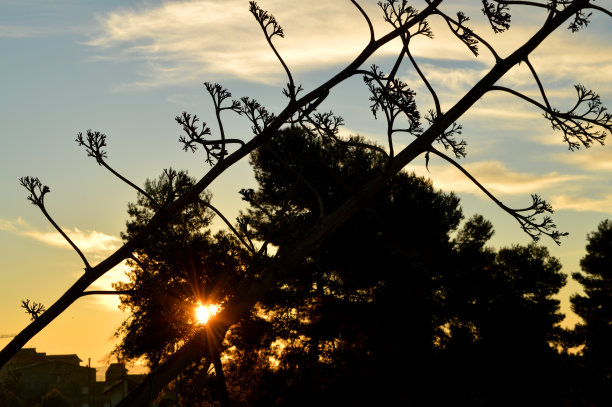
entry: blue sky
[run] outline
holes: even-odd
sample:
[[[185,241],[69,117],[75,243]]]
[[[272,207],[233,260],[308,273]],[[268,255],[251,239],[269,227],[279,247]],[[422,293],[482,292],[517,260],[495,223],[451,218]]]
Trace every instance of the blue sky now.
[[[83,270],[79,259],[57,236],[37,209],[28,203],[17,179],[26,175],[38,176],[52,191],[46,200],[49,211],[95,263],[116,249],[126,218],[126,205],[136,194],[89,158],[74,142],[77,133],[92,129],[108,134],[109,164],[136,183],[158,176],[165,167],[188,169],[192,175],[202,174],[207,168],[202,156],[181,151],[174,116],[185,110],[199,115],[215,129],[210,102],[201,82],[220,82],[236,96],[252,96],[273,111],[281,110],[285,99],[280,92],[286,80],[249,11],[247,1],[31,1],[1,0],[0,5],[0,135],[0,187],[3,192],[0,204],[0,335],[16,333],[29,321],[18,305],[25,297],[50,305]],[[461,121],[469,150],[464,165],[506,203],[520,207],[530,203],[530,194],[539,193],[553,204],[559,230],[571,232],[560,248],[548,239],[541,242],[563,261],[565,273],[577,272],[588,233],[612,213],[612,152],[608,146],[570,152],[538,110],[506,94],[488,94]],[[275,42],[300,84],[311,90],[349,61],[367,41],[367,27],[349,0],[312,2],[263,0],[258,3],[277,17],[287,37]],[[599,92],[605,105],[612,106],[611,18],[595,14],[589,27],[575,35],[566,30],[555,33],[531,59],[547,89],[551,102],[561,110],[570,106],[574,98],[573,84],[580,83]],[[98,364],[112,348],[112,333],[126,315],[116,310],[116,302],[90,298],[81,300],[29,344],[49,353],[76,353]],[[476,60],[463,45],[443,31],[439,21],[431,20],[436,40],[421,39],[413,45],[416,57],[448,108],[481,77],[494,60],[484,52]],[[514,220],[496,207],[458,172],[433,158],[428,173],[421,158],[407,168],[432,178],[436,187],[459,192],[466,216],[480,212],[493,222],[497,233],[492,242],[496,246],[529,242]],[[359,77],[336,88],[321,110],[333,110],[347,121],[343,134],[357,133],[383,143],[384,123],[371,118],[367,93]],[[493,36],[479,10],[478,2],[446,1],[449,14],[461,9],[472,18],[471,27],[491,39],[503,55],[529,36],[543,19],[542,13],[523,13],[516,8],[513,27],[504,35]],[[248,164],[243,161],[212,185],[213,201],[231,219],[243,207],[237,190],[253,185]],[[536,97],[536,87],[524,64],[509,74],[502,83]],[[418,93],[418,105],[426,111],[432,104],[413,72],[406,68],[399,73]],[[249,126],[244,120],[227,116],[226,125],[233,136],[249,139]],[[361,1],[374,20],[378,36],[386,30],[374,1]],[[372,62],[389,67],[395,47],[385,48]],[[104,288],[122,275],[120,269],[95,284]],[[567,312],[567,297],[579,289],[572,281],[561,295]],[[612,7],[612,0],[599,1],[598,5]],[[396,145],[406,145],[410,140],[399,140]]]

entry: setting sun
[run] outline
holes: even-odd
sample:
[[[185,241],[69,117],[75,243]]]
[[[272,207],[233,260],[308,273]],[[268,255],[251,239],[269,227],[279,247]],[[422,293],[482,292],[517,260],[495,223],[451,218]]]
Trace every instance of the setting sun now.
[[[210,318],[216,314],[219,310],[219,305],[203,305],[199,303],[198,304],[195,309],[195,315],[197,323],[201,324],[203,325],[207,323]]]

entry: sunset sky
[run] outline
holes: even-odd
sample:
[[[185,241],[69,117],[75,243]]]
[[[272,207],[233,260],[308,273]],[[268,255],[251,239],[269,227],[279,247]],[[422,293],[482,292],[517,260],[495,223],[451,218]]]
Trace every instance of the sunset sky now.
[[[183,111],[196,113],[216,131],[210,100],[201,83],[205,81],[220,82],[236,97],[253,96],[273,112],[279,112],[287,101],[280,93],[287,79],[248,10],[248,0],[190,1],[0,0],[0,191],[0,347],[28,323],[29,317],[18,305],[25,298],[50,306],[84,270],[80,259],[46,221],[40,211],[26,200],[27,193],[17,181],[24,175],[36,176],[52,189],[45,199],[48,211],[83,250],[94,265],[121,245],[120,232],[125,228],[127,202],[135,200],[135,192],[94,162],[74,141],[77,133],[92,129],[108,134],[108,164],[137,184],[158,176],[164,168],[186,169],[197,177],[209,168],[202,155],[183,152],[178,142],[180,131],[173,118]],[[506,94],[488,94],[461,121],[468,146],[464,166],[509,206],[528,207],[531,193],[538,193],[553,204],[558,229],[570,233],[559,248],[547,238],[540,242],[562,261],[566,273],[578,272],[588,233],[602,220],[612,216],[612,151],[608,145],[570,152],[537,109]],[[304,1],[261,0],[259,6],[273,13],[284,29],[286,37],[275,42],[298,82],[309,92],[352,60],[369,38],[366,24],[348,0]],[[580,83],[600,94],[604,105],[612,106],[612,26],[610,18],[594,13],[588,28],[574,35],[567,30],[558,31],[530,58],[547,89],[552,105],[564,111],[575,102],[574,84]],[[100,367],[114,345],[113,332],[127,315],[117,310],[117,299],[88,297],[80,300],[27,345],[48,353],[74,353]],[[443,109],[449,109],[490,67],[493,60],[483,47],[477,59],[455,38],[448,35],[439,20],[431,19],[435,39],[418,38],[412,51],[442,99]],[[466,218],[479,212],[494,223],[496,233],[491,243],[497,247],[530,241],[515,222],[454,169],[433,158],[426,172],[422,156],[407,169],[432,178],[436,187],[459,193]],[[383,144],[385,123],[371,118],[367,90],[358,76],[335,89],[320,110],[332,110],[346,119],[343,134],[360,134]],[[513,25],[507,33],[494,37],[476,1],[446,1],[444,9],[452,15],[461,10],[471,17],[470,28],[489,38],[503,57],[534,32],[545,17],[543,13],[513,8]],[[238,189],[254,186],[248,162],[244,160],[212,184],[213,203],[231,220],[243,206]],[[537,88],[526,66],[521,65],[504,78],[503,83],[537,98]],[[416,74],[406,66],[399,75],[418,92],[417,101],[423,113],[433,106]],[[232,136],[249,140],[249,124],[242,118],[226,114],[225,127]],[[387,31],[375,1],[360,1],[375,22],[377,37]],[[392,43],[371,60],[388,71],[398,47]],[[123,275],[120,266],[94,284],[96,288],[108,288]],[[571,279],[561,295],[563,312],[569,313],[568,297],[579,289]],[[612,0],[600,0],[598,5],[612,8]],[[572,325],[576,319],[569,314],[567,324]],[[398,147],[411,141],[397,139]],[[425,2],[413,2],[419,9]]]

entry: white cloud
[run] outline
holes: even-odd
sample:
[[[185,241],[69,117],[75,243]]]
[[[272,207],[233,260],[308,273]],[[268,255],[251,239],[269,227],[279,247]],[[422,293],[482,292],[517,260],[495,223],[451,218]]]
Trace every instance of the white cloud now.
[[[116,60],[139,60],[144,62],[139,81],[123,86],[136,87],[149,87],[198,81],[210,76],[233,77],[256,82],[281,84],[285,81],[283,69],[266,43],[262,32],[243,1],[183,0],[163,3],[157,6],[121,9],[98,17],[100,32],[85,43],[102,51],[101,57]],[[350,62],[363,48],[369,37],[367,26],[355,7],[348,2],[292,2],[290,8],[283,0],[265,0],[258,3],[274,15],[284,29],[287,38],[276,38],[274,43],[287,63],[294,72]],[[549,38],[533,58],[536,68],[554,79],[576,77],[577,70],[591,78],[604,80],[612,65],[612,56],[596,39],[581,37],[581,41],[568,41],[564,34]],[[448,30],[440,18],[432,17],[430,21],[436,37],[434,41],[424,38],[414,39],[412,50],[416,57],[450,60],[473,60],[472,54]],[[492,35],[489,25],[478,9],[472,9],[476,21],[470,21],[469,26],[489,39],[500,50],[500,55],[504,56],[516,48],[517,43],[527,39],[544,20],[532,15],[514,17],[519,21],[524,17],[526,25],[513,25],[511,32],[504,35]],[[452,75],[442,70],[428,72],[432,80],[454,88],[473,83],[481,77],[481,70],[453,70]],[[382,19],[382,11],[373,3],[364,2],[363,6],[371,17],[378,38],[388,31],[389,27]],[[534,84],[530,73],[525,68],[510,72],[506,80],[514,84]],[[477,60],[490,65],[493,59],[481,43],[481,55]],[[397,53],[397,44],[391,44],[380,50],[379,54],[392,55]],[[586,65],[575,61],[590,61]]]
[[[119,248],[121,244],[121,238],[95,231],[83,231],[75,228],[71,230],[64,229],[66,233],[83,252],[87,255],[99,256],[108,254]],[[16,235],[31,238],[51,246],[72,249],[66,241],[57,231],[38,231],[20,217],[15,220],[0,219],[0,230]],[[111,284],[121,281],[127,281],[126,273],[129,269],[125,262],[122,262],[95,281],[88,289],[98,291],[115,291]],[[98,308],[116,311],[120,303],[117,295],[111,294],[86,296],[83,300]],[[83,273],[79,272],[73,275],[79,278]]]
[[[597,145],[588,149],[581,149],[562,155],[552,155],[551,159],[567,165],[571,165],[583,170],[593,172],[598,174],[602,172],[612,172],[612,150],[606,146],[602,147]]]
[[[24,221],[21,217],[18,217],[16,221],[12,221],[3,219],[0,219],[0,231],[4,231],[13,233],[17,232],[19,226],[23,225]]]
[[[209,0],[166,2],[156,7],[142,8],[125,8],[98,17],[100,32],[85,43],[102,51],[100,58],[119,60],[145,60],[141,81],[129,85],[133,87],[148,87],[195,81],[207,76],[235,77],[250,81],[268,83],[285,83],[284,71],[266,42],[261,30],[244,1],[230,0],[219,2]],[[259,1],[260,6],[274,15],[284,29],[285,38],[275,37],[274,43],[293,72],[348,63],[366,46],[369,36],[367,25],[356,8],[348,2],[292,2],[290,7],[282,0]],[[443,33],[446,29],[439,19],[431,22],[437,35],[441,34],[442,39],[432,40],[423,37],[413,40],[413,54],[418,57],[441,58],[448,60],[472,60],[472,54],[454,37],[448,41]],[[382,20],[382,12],[374,2],[361,4],[370,16],[378,38],[387,33],[391,27]],[[399,40],[382,48],[378,55],[396,55],[399,49]],[[485,56],[479,59],[488,61],[492,58]],[[458,79],[444,76],[445,81]]]
[[[284,72],[266,42],[262,32],[243,1],[231,1],[217,2],[207,0],[203,1],[183,1],[164,3],[157,8],[141,9],[123,9],[99,18],[101,33],[86,43],[107,51],[115,58],[147,60],[145,78],[134,86],[151,86],[196,80],[201,80],[205,72],[225,76],[232,76],[256,82],[275,82],[283,79]],[[350,3],[328,2],[311,3],[297,2],[290,7],[278,0],[262,2],[261,6],[270,10],[285,29],[286,38],[276,38],[275,44],[290,67],[300,69],[348,60],[367,42],[367,27],[357,14],[357,10]]]
[[[104,59],[145,61],[139,81],[129,85],[133,87],[148,87],[199,81],[209,76],[235,77],[250,81],[268,83],[285,83],[284,71],[267,45],[261,30],[249,11],[245,1],[183,0],[163,3],[157,6],[120,9],[99,17],[99,33],[85,43],[100,50]],[[274,43],[292,70],[297,71],[350,62],[365,46],[369,37],[367,26],[355,7],[348,2],[292,2],[288,8],[286,0],[262,0],[259,5],[274,15],[285,30],[286,38],[276,38]],[[588,37],[588,33],[572,37],[570,42],[566,33],[551,36],[533,57],[533,63],[542,74],[555,80],[574,78],[577,74],[586,74],[591,80],[605,83],[607,74],[612,66],[612,56],[595,36]],[[474,19],[468,24],[472,29],[488,38],[503,57],[516,48],[517,44],[529,38],[544,20],[545,15],[520,15],[515,11],[514,21],[527,21],[522,25],[515,24],[506,35],[494,35],[479,9],[468,9]],[[473,60],[471,52],[450,33],[440,18],[432,17],[430,21],[437,39],[416,38],[413,42],[413,54],[418,57],[451,60]],[[478,79],[480,72],[454,71],[452,75],[439,70],[440,80],[452,87]],[[390,29],[382,20],[382,11],[372,2],[364,2],[363,6],[371,17],[378,38]],[[507,80],[515,84],[534,84],[530,73],[524,67],[509,73]],[[481,55],[477,60],[490,64],[493,58],[481,43]],[[388,55],[396,54],[397,46],[387,46],[379,52]]]
[[[437,95],[443,97],[448,94],[453,99],[457,99],[473,86],[487,73],[488,69],[483,69],[480,64],[473,68],[441,67],[430,63],[418,65],[422,71],[423,71],[431,85],[439,92],[443,89],[443,94]],[[411,67],[407,69],[407,81],[412,84],[416,83],[420,84],[421,81],[416,72]],[[424,84],[419,85],[422,92],[429,94]]]
[[[72,229],[64,229],[64,231],[77,246],[85,253],[97,255],[109,253],[114,251],[120,247],[121,243],[121,239],[116,236],[108,235],[104,233],[90,230],[85,231],[76,228]],[[15,221],[0,219],[0,231],[4,231],[18,235],[25,236],[34,239],[51,246],[71,249],[71,247],[65,239],[56,231],[43,231],[37,230],[28,224],[20,217]]]
[[[595,212],[612,213],[612,194],[607,194],[602,197],[593,197],[570,195],[559,195],[551,197],[551,203],[555,210],[591,211]]]
[[[87,252],[100,253],[111,252],[119,248],[121,241],[119,237],[108,235],[95,231],[82,231],[77,228],[64,231],[68,236],[82,251]],[[68,243],[57,231],[50,231],[44,232],[33,230],[28,231],[21,231],[20,234],[30,237],[52,246],[70,248]]]
[[[552,188],[557,188],[561,184],[581,178],[575,175],[565,175],[554,172],[543,174],[535,174],[515,172],[508,169],[503,163],[495,161],[482,161],[465,164],[464,168],[494,195],[513,195],[530,194]],[[462,192],[481,195],[480,189],[462,173],[451,165],[439,165],[432,162],[429,167],[430,174],[424,168],[415,166],[408,166],[406,170],[413,171],[419,175],[430,177],[435,187],[449,191]]]

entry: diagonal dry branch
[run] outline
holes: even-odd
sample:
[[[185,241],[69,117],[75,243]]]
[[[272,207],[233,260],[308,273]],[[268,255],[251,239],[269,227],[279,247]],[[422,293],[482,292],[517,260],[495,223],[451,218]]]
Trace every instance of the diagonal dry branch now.
[[[354,214],[365,207],[373,196],[382,188],[391,176],[399,171],[421,154],[429,149],[431,144],[493,87],[498,80],[533,51],[555,30],[573,16],[583,3],[575,3],[547,21],[541,29],[508,57],[500,60],[467,94],[446,113],[437,118],[425,132],[393,158],[385,173],[378,174],[366,183],[339,207],[325,216],[294,246],[278,254],[275,262],[258,271],[259,278],[243,288],[242,292],[231,300],[223,310],[209,322],[210,326],[203,328],[177,352],[171,356],[125,399],[119,406],[144,406],[174,377],[192,363],[204,357],[210,340],[220,343],[228,328],[240,320],[263,295],[280,279],[288,273]],[[215,335],[210,335],[211,329]]]
[[[393,30],[377,40],[370,42],[358,56],[345,68],[325,83],[297,100],[290,100],[287,106],[259,133],[233,153],[218,162],[190,189],[186,193],[158,211],[141,232],[104,260],[95,266],[82,276],[52,305],[34,321],[27,326],[6,345],[0,352],[0,367],[7,363],[9,359],[31,339],[69,307],[72,303],[78,299],[87,288],[100,277],[127,258],[131,258],[134,252],[154,230],[169,220],[171,216],[190,204],[197,201],[200,195],[212,182],[233,165],[245,157],[276,134],[277,130],[285,123],[290,121],[292,116],[327,96],[330,90],[352,76],[356,70],[366,62],[376,51],[389,42],[403,34],[420,21],[430,15],[443,0],[435,0],[413,18],[405,24]]]

